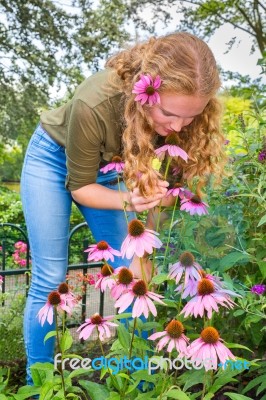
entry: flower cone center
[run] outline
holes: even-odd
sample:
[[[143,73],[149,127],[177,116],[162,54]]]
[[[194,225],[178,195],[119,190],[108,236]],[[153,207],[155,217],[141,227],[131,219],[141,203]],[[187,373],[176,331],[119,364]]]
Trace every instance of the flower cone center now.
[[[113,267],[108,264],[104,264],[102,268],[101,269],[101,273],[104,277],[109,276],[113,273],[114,270]]]
[[[150,85],[150,87],[149,85],[146,89],[146,94],[151,95],[152,95],[156,92],[155,91],[154,87]]]
[[[127,285],[131,283],[133,280],[133,276],[132,272],[129,269],[125,267],[120,270],[118,274],[118,279],[119,283]]]
[[[207,295],[213,293],[215,291],[214,284],[209,279],[203,278],[198,284],[198,294],[201,295]]]
[[[121,163],[122,162],[122,158],[119,156],[113,156],[111,161],[115,163]]]
[[[179,338],[182,334],[184,332],[184,328],[182,323],[176,320],[172,320],[167,326],[165,330],[171,338]]]
[[[215,328],[211,327],[208,327],[204,329],[203,330],[201,333],[201,337],[204,342],[209,344],[213,344],[217,342],[218,342],[219,338],[219,334],[217,330]]]
[[[179,258],[180,263],[184,266],[187,267],[193,266],[194,260],[195,262],[195,259],[192,253],[188,252],[185,252],[181,254]]]
[[[200,274],[202,278],[206,278],[206,272],[204,270],[200,270],[199,273]]]
[[[145,229],[145,228],[144,224],[140,221],[136,219],[133,219],[133,220],[129,222],[128,227],[128,231],[131,236],[136,237],[140,236],[144,233]]]
[[[69,287],[67,283],[64,282],[60,284],[58,288],[58,292],[61,294],[65,294],[69,292]]]
[[[103,320],[101,316],[100,315],[96,313],[97,314],[94,314],[91,318],[91,323],[97,325],[101,324],[102,320]]]
[[[174,185],[174,188],[181,188],[182,186],[182,184],[178,182],[177,181]]]
[[[60,295],[57,291],[52,291],[48,296],[48,301],[51,305],[55,305],[55,306],[60,304],[61,300]]]
[[[97,243],[97,249],[100,250],[107,250],[109,247],[107,242],[105,241],[101,241]]]
[[[197,195],[195,195],[189,200],[192,202],[196,204],[198,204],[202,203],[202,199]]]
[[[178,143],[178,138],[176,133],[174,132],[172,133],[171,133],[168,135],[167,136],[165,140],[165,143],[169,145],[176,145],[177,147]]]
[[[147,286],[145,282],[142,280],[140,280],[136,282],[133,287],[132,290],[135,295],[140,296],[145,295],[147,292]]]

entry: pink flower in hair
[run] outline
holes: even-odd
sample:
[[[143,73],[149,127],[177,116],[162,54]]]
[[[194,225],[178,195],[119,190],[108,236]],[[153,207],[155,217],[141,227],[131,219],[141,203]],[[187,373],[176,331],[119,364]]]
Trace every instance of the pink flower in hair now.
[[[135,98],[135,101],[139,101],[142,105],[148,102],[150,106],[151,106],[155,104],[160,103],[160,97],[157,91],[157,90],[161,85],[162,82],[160,76],[157,75],[155,79],[154,80],[150,74],[146,75],[142,74],[140,80],[135,83],[132,92],[133,93],[137,94]]]

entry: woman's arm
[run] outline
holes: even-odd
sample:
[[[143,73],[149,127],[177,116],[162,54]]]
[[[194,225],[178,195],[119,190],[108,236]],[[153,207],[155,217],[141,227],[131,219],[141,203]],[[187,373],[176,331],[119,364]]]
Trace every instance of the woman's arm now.
[[[71,192],[74,200],[78,203],[85,206],[100,209],[104,209],[123,210],[125,204],[127,211],[131,211],[140,212],[151,209],[160,203],[161,199],[166,195],[168,183],[164,181],[160,181],[158,188],[155,194],[152,196],[145,198],[140,194],[138,188],[134,188],[132,192],[123,192],[106,188],[100,184],[94,183],[85,186]]]

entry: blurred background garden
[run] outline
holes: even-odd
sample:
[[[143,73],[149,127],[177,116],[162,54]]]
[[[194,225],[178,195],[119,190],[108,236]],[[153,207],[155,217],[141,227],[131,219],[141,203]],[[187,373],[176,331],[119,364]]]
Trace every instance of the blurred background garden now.
[[[8,369],[12,372],[11,386],[13,390],[24,384],[22,370],[25,365],[22,332],[22,316],[30,278],[30,252],[27,245],[27,238],[22,232],[26,232],[19,192],[20,174],[26,147],[43,110],[62,104],[71,96],[75,88],[85,77],[104,66],[104,60],[123,46],[145,39],[149,34],[160,35],[176,30],[184,30],[198,35],[211,44],[217,32],[223,42],[223,32],[229,32],[230,38],[224,41],[224,58],[237,52],[240,66],[250,58],[254,64],[253,73],[245,73],[222,66],[223,55],[219,57],[223,85],[219,95],[224,107],[223,128],[226,139],[225,146],[228,157],[226,175],[221,183],[215,187],[209,182],[206,191],[210,212],[201,218],[178,214],[171,236],[171,244],[178,252],[189,251],[198,256],[198,262],[211,272],[216,272],[231,286],[246,294],[237,302],[240,308],[227,314],[226,321],[219,317],[216,324],[221,332],[226,332],[228,342],[242,343],[245,358],[256,363],[249,370],[228,383],[239,396],[232,400],[257,399],[266,400],[266,245],[266,7],[264,1],[252,0],[201,0],[195,1],[161,0],[100,0],[96,1],[80,0],[0,0],[0,225],[0,273],[3,277],[0,311],[0,397]],[[99,310],[102,300],[99,294],[95,295],[93,285],[100,267],[91,265],[88,271],[83,251],[93,239],[77,210],[73,208],[71,227],[74,231],[70,243],[70,281],[89,308],[90,315]],[[85,311],[84,307],[73,318],[72,324],[81,319]],[[236,51],[244,43],[242,56]]]

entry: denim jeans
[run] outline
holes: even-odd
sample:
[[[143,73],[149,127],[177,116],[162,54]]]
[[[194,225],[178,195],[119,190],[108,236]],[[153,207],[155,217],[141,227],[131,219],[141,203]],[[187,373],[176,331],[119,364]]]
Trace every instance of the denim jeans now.
[[[24,316],[24,336],[27,359],[27,384],[32,384],[30,366],[37,362],[53,362],[54,342],[51,338],[44,343],[44,336],[55,327],[46,322],[42,328],[37,318],[37,313],[46,302],[48,294],[57,288],[59,284],[65,280],[68,261],[68,246],[69,224],[72,200],[71,194],[65,187],[65,181],[67,173],[66,164],[65,148],[57,144],[46,132],[42,127],[38,126],[31,139],[25,157],[21,180],[21,192],[23,207],[29,238],[32,261],[32,270],[31,283]],[[123,211],[94,209],[78,205],[96,241],[105,240],[114,248],[119,250],[122,242],[127,234],[127,224]],[[117,176],[115,172],[110,172],[106,174],[98,173],[97,183],[114,190],[118,190],[117,185],[110,184]],[[116,257],[114,263],[110,263],[115,268],[122,265],[127,267],[131,261]],[[135,218],[135,213],[128,213],[129,219]],[[120,189],[126,190],[124,185],[120,183]]]

